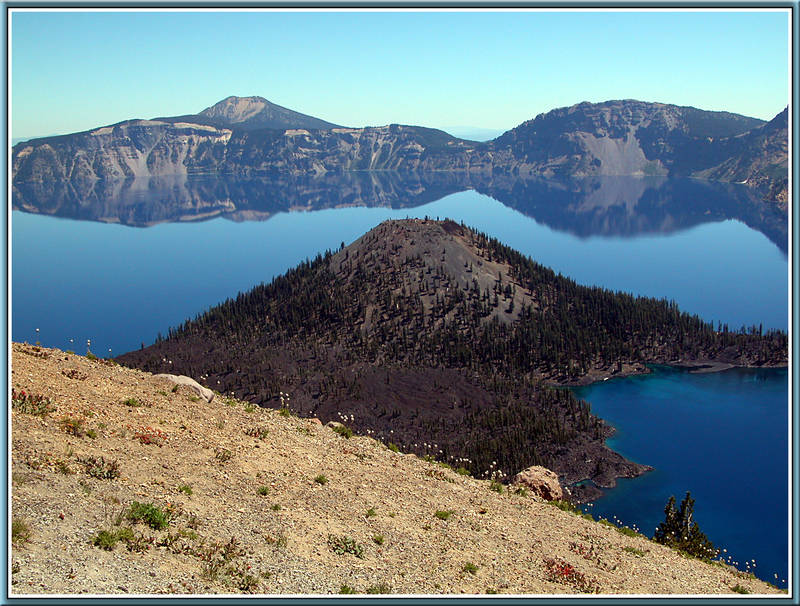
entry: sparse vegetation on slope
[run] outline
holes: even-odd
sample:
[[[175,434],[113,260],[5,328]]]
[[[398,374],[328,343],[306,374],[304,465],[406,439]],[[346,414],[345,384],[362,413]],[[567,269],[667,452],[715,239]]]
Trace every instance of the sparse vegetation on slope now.
[[[261,408],[248,414],[242,405],[226,406],[221,399],[193,401],[184,386],[172,393],[168,380],[50,349],[46,358],[23,355],[30,346],[12,345],[12,387],[49,398],[56,410],[44,418],[11,409],[12,596],[31,594],[213,594],[217,593],[302,594],[374,593],[411,594],[512,593],[578,593],[588,588],[605,593],[778,593],[768,585],[730,569],[684,558],[669,548],[562,511],[533,498],[488,490],[488,481],[469,478],[434,462],[393,452],[368,436],[353,435],[349,440],[312,421]],[[120,475],[112,479],[59,471],[57,462],[73,466],[92,457],[94,462],[120,460]],[[62,432],[57,419],[85,412],[88,429],[106,426],[93,441]],[[125,425],[158,428],[166,437],[160,449],[139,441]],[[125,408],[118,403],[128,396],[153,403],[152,407]],[[265,438],[248,435],[240,429],[255,424],[269,430]],[[88,376],[77,384],[60,371],[72,369]],[[311,480],[322,470],[331,481],[323,487]],[[235,455],[219,464],[214,453],[225,449]],[[436,511],[453,512],[446,522],[433,516]],[[266,499],[256,488],[269,487]]]

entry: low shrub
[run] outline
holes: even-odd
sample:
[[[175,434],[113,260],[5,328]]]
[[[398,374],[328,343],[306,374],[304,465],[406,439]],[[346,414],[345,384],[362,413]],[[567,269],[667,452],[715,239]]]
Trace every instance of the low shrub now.
[[[215,448],[215,458],[219,461],[223,463],[229,461],[233,456],[232,451],[222,448]]]
[[[329,535],[327,541],[328,545],[333,552],[340,555],[350,554],[360,558],[364,558],[364,547],[356,542],[354,539],[348,536],[343,536]]]
[[[548,502],[549,504],[562,510],[577,514],[581,513],[580,509],[568,501],[564,500],[553,500]]]
[[[50,413],[56,411],[50,399],[40,395],[34,395],[23,390],[17,391],[12,387],[11,402],[13,409],[26,414],[30,414],[36,416],[46,416]]]
[[[137,429],[134,432],[134,439],[145,445],[153,445],[162,446],[168,437],[166,433],[159,429],[148,426]]]
[[[243,563],[237,566],[229,566],[226,570],[226,572],[230,577],[234,586],[240,591],[247,593],[253,593],[258,589],[259,581],[257,577],[248,572],[249,566],[245,566]]]
[[[216,580],[222,571],[236,558],[245,553],[234,536],[227,543],[215,542],[194,551],[194,555],[203,562],[201,570],[201,576],[211,580]]]
[[[146,504],[135,501],[131,503],[125,517],[132,522],[143,522],[155,530],[160,530],[168,527],[170,515],[165,511],[151,503]]]
[[[631,528],[627,526],[619,526],[615,528],[618,532],[626,536],[633,537],[643,537],[645,536]]]
[[[13,544],[20,545],[29,541],[32,534],[32,530],[26,521],[21,518],[13,517],[11,525],[11,536]]]
[[[76,459],[78,463],[84,466],[87,475],[100,479],[113,479],[119,477],[120,473],[120,466],[118,460],[111,460],[107,461],[101,456],[87,456],[85,457],[79,457]]]
[[[101,530],[92,540],[93,545],[109,551],[113,550],[119,539],[116,532],[107,530]]]
[[[57,471],[65,475],[70,475],[74,473],[73,469],[69,466],[68,461],[60,458],[56,458],[53,462]]]
[[[642,557],[645,555],[645,551],[629,546],[625,546],[623,549],[625,552],[630,553],[638,557]]]
[[[65,433],[78,437],[83,437],[85,434],[84,420],[78,417],[71,417],[67,416],[60,419],[59,424],[61,428]]]
[[[252,437],[255,437],[262,440],[266,438],[270,431],[267,428],[254,426],[249,428],[245,430],[245,434]]]
[[[342,437],[348,439],[354,435],[351,429],[344,425],[337,425],[333,427],[333,431],[340,435]]]
[[[454,511],[452,510],[438,510],[434,513],[435,517],[441,520],[447,520],[453,515]]]
[[[112,530],[101,530],[92,540],[93,545],[109,551],[113,550],[116,545],[119,541],[125,542],[129,547],[131,551],[142,551],[139,544],[143,543],[141,536],[138,540],[131,528],[127,527],[123,527]],[[132,549],[129,545],[134,544]]]
[[[599,593],[600,589],[596,581],[588,578],[582,573],[578,571],[570,564],[562,560],[558,561],[548,557],[544,562],[548,580],[571,586],[583,593]]]
[[[78,380],[85,380],[89,376],[85,373],[80,372],[76,369],[72,369],[68,370],[62,370],[61,373],[65,377]]]

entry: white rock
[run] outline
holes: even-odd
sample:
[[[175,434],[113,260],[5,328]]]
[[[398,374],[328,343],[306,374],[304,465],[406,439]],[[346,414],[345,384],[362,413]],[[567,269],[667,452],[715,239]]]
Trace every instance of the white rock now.
[[[157,374],[156,378],[165,378],[178,385],[185,385],[191,388],[200,396],[210,403],[214,397],[214,393],[209,389],[201,385],[196,381],[188,376],[167,374]]]

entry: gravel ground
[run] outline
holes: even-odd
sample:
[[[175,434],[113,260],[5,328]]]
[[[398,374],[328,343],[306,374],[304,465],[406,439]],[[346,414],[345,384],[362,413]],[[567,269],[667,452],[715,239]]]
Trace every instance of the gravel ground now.
[[[782,592],[744,573],[682,557],[668,548],[560,510],[536,498],[491,491],[488,482],[462,476],[438,464],[393,451],[369,437],[345,438],[318,423],[216,396],[210,404],[196,397],[191,389],[142,372],[56,350],[12,344],[12,388],[51,399],[54,410],[43,416],[12,410],[12,516],[22,529],[12,548],[12,596],[32,594],[338,594],[344,585],[359,593],[384,592],[395,594],[574,594],[592,590],[607,594],[731,594],[736,586],[756,595]],[[169,513],[169,527],[159,530],[125,518],[133,502],[151,504]],[[131,537],[106,550],[92,544],[100,531],[116,532],[130,527]],[[88,470],[106,468],[111,460],[119,463],[119,476],[111,479],[92,477]],[[102,456],[106,466],[81,463]],[[82,421],[78,436],[65,431]],[[133,397],[142,405],[123,403]]]

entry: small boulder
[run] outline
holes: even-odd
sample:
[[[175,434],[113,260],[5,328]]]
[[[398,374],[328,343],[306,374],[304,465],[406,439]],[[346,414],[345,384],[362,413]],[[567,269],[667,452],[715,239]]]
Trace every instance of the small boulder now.
[[[560,500],[564,498],[564,494],[556,474],[552,471],[544,467],[538,466],[532,466],[519,473],[514,477],[513,484],[524,486],[534,494],[548,501],[556,500]]]
[[[321,426],[322,424],[321,420],[317,418],[310,418],[309,420],[312,424],[319,425]]]
[[[214,397],[213,391],[201,385],[196,381],[188,376],[167,374],[157,374],[155,378],[165,378],[176,384],[187,386],[196,392],[201,397],[210,403]]]
[[[343,428],[345,427],[342,423],[334,421],[330,421],[324,426],[334,429],[339,428]]]

